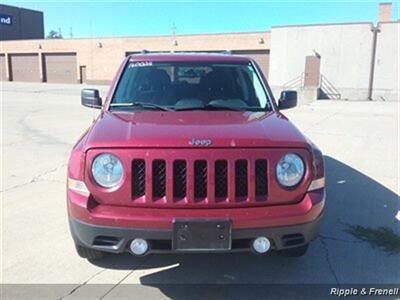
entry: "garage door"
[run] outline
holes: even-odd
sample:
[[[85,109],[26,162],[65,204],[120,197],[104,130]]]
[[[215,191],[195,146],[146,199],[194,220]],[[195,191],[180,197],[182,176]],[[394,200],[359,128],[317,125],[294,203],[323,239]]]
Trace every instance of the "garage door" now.
[[[12,81],[17,81],[40,82],[39,59],[37,54],[13,54],[9,57],[11,58],[11,67]]]
[[[0,56],[0,69],[1,67],[0,74],[0,81],[5,81],[7,80],[6,75],[6,63],[5,56],[6,55],[2,54]]]
[[[64,83],[77,83],[77,65],[76,54],[66,53],[59,53],[57,54],[45,54],[43,58],[44,69],[45,82]]]
[[[269,51],[267,50],[255,50],[251,51],[234,51],[231,53],[235,54],[244,55],[250,57],[255,60],[260,67],[262,71],[266,78],[268,78],[269,68]]]

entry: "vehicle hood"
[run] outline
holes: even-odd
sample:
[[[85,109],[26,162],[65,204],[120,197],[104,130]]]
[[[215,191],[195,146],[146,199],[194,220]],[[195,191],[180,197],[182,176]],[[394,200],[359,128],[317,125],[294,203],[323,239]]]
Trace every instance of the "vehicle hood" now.
[[[293,124],[282,114],[278,112],[245,112],[223,111],[192,111],[170,112],[149,111],[133,112],[115,112],[103,111],[89,130],[85,144],[85,150],[93,148],[113,148],[136,147],[159,148],[194,148],[198,147],[221,148],[271,147],[272,148],[285,147],[308,148],[307,140]],[[210,140],[211,144],[204,146],[194,146],[190,144],[191,139],[202,140]]]

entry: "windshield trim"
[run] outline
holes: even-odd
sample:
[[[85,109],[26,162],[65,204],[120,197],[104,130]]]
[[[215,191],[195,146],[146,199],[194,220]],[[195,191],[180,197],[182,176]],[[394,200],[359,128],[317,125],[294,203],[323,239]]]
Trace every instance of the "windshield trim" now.
[[[270,90],[271,89],[267,88],[266,83],[264,80],[264,76],[262,76],[258,67],[258,66],[255,65],[253,60],[249,60],[249,61],[257,76],[265,92],[269,103],[268,103],[270,108],[272,111],[276,111],[276,107],[275,107],[273,99],[274,99],[273,95],[270,94]],[[268,111],[267,108],[268,107],[265,107],[265,111]]]
[[[254,60],[249,58],[249,61],[239,62],[235,62],[232,64],[241,65],[250,65],[253,69],[256,75],[262,86],[267,99],[267,103],[264,108],[261,108],[260,111],[272,111],[276,112],[277,110],[273,100],[274,99],[266,85],[266,83],[263,79],[265,78],[261,74],[259,68],[255,65]],[[131,57],[127,56],[125,60],[124,64],[120,69],[117,76],[118,80],[113,84],[111,92],[104,107],[104,111],[112,111],[111,107],[112,108],[111,104],[119,85],[121,82],[122,76],[128,67],[129,63],[133,61]],[[229,61],[221,61],[215,60],[217,61],[207,61],[208,63],[231,64],[233,63]],[[178,61],[170,61],[166,60],[164,61],[157,61],[155,62],[170,63],[175,63]],[[203,63],[203,61],[198,61],[194,60],[192,61],[184,61],[182,62],[199,63]],[[240,111],[246,111],[245,109]]]

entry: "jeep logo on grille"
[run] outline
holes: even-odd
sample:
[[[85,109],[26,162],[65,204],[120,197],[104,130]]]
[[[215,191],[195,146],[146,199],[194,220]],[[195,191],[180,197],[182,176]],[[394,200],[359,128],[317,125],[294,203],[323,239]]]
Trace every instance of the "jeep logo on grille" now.
[[[212,144],[212,140],[210,139],[196,139],[194,138],[189,141],[189,145],[194,146],[204,146],[206,147],[211,145]]]

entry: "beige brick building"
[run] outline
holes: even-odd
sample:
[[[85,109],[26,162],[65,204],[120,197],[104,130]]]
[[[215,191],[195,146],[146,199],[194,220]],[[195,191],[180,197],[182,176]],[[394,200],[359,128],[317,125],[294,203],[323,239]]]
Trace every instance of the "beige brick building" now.
[[[263,32],[230,33],[220,34],[182,35],[172,36],[138,37],[79,39],[55,39],[16,41],[1,41],[0,62],[2,70],[2,80],[49,82],[67,82],[110,83],[118,67],[125,56],[131,53],[138,53],[145,49],[151,51],[176,51],[215,52],[229,50],[233,53],[248,55],[254,57],[264,70],[268,74],[270,42],[270,31]]]
[[[380,3],[376,22],[369,22],[282,26],[274,27],[269,31],[234,33],[133,37],[98,38],[86,39],[48,39],[13,41],[0,41],[0,79],[6,81],[55,82],[72,83],[109,84],[122,61],[128,54],[139,53],[143,50],[154,52],[219,52],[229,50],[234,54],[246,55],[255,59],[267,77],[276,97],[285,89],[296,90],[307,99],[314,99],[318,98],[399,101],[399,41],[400,21],[391,21],[391,3]]]

